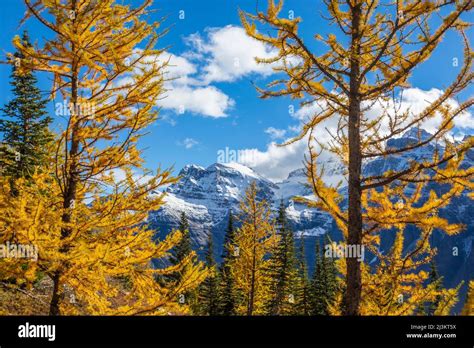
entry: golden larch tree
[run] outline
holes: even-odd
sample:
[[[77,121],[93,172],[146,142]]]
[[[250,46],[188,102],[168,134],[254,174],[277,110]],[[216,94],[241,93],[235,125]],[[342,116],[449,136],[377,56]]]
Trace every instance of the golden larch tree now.
[[[474,281],[470,281],[468,291],[466,296],[466,300],[461,313],[463,315],[474,315]]]
[[[406,225],[415,225],[420,232],[420,240],[428,243],[427,235],[437,229],[453,234],[461,231],[462,226],[453,224],[438,216],[439,210],[447,205],[452,198],[472,189],[473,168],[461,168],[464,154],[473,146],[474,138],[469,136],[461,142],[454,142],[450,136],[455,120],[463,115],[473,104],[472,97],[463,102],[453,102],[455,97],[470,85],[472,78],[472,53],[465,31],[469,25],[461,19],[474,5],[472,0],[408,0],[400,1],[356,0],[324,0],[327,11],[324,18],[337,29],[325,37],[315,32],[313,42],[307,42],[300,33],[301,17],[285,18],[282,13],[283,1],[269,0],[266,10],[255,14],[241,13],[241,19],[247,34],[277,51],[276,57],[256,60],[262,64],[270,64],[284,76],[259,90],[263,98],[286,96],[302,100],[302,106],[314,108],[311,116],[303,122],[300,134],[283,145],[307,139],[310,152],[307,162],[308,180],[314,191],[315,200],[300,199],[305,203],[330,213],[345,237],[345,243],[350,246],[365,245],[376,250],[381,232],[395,227],[402,231]],[[409,79],[415,69],[427,61],[449,31],[457,31],[464,46],[464,58],[451,84],[446,87],[420,111],[400,108],[404,90],[409,87]],[[359,315],[362,290],[361,262],[356,258],[347,258],[346,280],[343,313],[347,315]],[[435,143],[440,150],[432,151],[432,157],[410,161],[404,168],[382,172],[375,175],[365,176],[362,171],[363,164],[370,160],[407,155],[420,148],[426,149]],[[348,203],[345,209],[339,187],[326,185],[323,179],[324,168],[319,168],[317,160],[322,150],[337,157],[346,169]],[[403,135],[408,130],[434,120],[438,121],[435,130],[426,139],[419,134],[416,141],[397,148],[387,146],[387,140]],[[313,138],[314,130],[324,129],[326,121],[335,120],[336,129],[329,129],[331,140],[324,143]],[[420,200],[420,193],[429,190],[426,184],[444,183],[451,188],[441,195],[431,191],[428,201]],[[376,108],[378,114],[369,113]]]
[[[146,22],[152,0],[146,0],[137,6],[125,5],[113,0],[89,1],[70,0],[60,1],[42,0],[38,1],[24,0],[27,10],[25,19],[32,18],[44,25],[53,34],[41,45],[24,46],[18,36],[12,41],[24,58],[15,62],[19,71],[29,69],[50,73],[55,78],[51,97],[56,101],[56,116],[63,121],[63,129],[54,152],[54,162],[51,166],[54,182],[38,177],[37,184],[48,183],[44,188],[49,193],[43,197],[41,186],[32,193],[27,191],[11,204],[32,204],[50,211],[44,218],[59,213],[59,220],[46,224],[40,224],[27,233],[35,237],[40,249],[38,267],[52,279],[53,287],[50,305],[50,314],[159,314],[175,310],[179,293],[196,287],[207,274],[201,263],[193,263],[193,253],[176,266],[159,269],[151,267],[151,259],[168,257],[168,251],[180,240],[180,232],[172,233],[163,241],[153,242],[154,232],[148,228],[147,220],[148,212],[158,209],[163,203],[164,194],[158,193],[161,186],[175,182],[169,171],[158,169],[154,174],[142,168],[143,162],[137,143],[146,128],[156,120],[158,115],[157,102],[164,92],[163,84],[167,61],[155,47],[160,36],[157,32],[160,22]],[[166,288],[159,285],[156,277],[183,269],[187,269],[180,282]],[[67,300],[72,295],[75,301]],[[23,203],[32,199],[32,203]]]
[[[246,191],[245,196],[240,203],[240,211],[239,219],[241,226],[235,231],[234,242],[230,249],[234,257],[231,261],[230,268],[233,278],[238,299],[237,304],[236,313],[242,315],[253,315],[264,314],[266,309],[265,306],[269,298],[269,289],[268,268],[270,261],[268,257],[270,253],[275,247],[278,239],[275,229],[274,222],[271,216],[271,211],[270,206],[267,201],[258,199],[258,190],[255,182],[252,182]]]
[[[432,314],[437,315],[449,315],[451,310],[458,300],[458,292],[462,283],[452,289],[445,289],[440,286],[440,280],[428,284],[429,273],[421,268],[429,264],[436,252],[429,244],[419,239],[415,248],[408,253],[404,253],[404,230],[397,230],[393,245],[386,255],[377,250],[373,250],[379,261],[374,270],[366,263],[361,264],[362,297],[359,310],[361,315],[392,316],[424,314],[424,309],[427,303],[437,303]],[[330,311],[331,315],[341,315],[342,294],[338,293],[335,302],[331,306]],[[338,269],[343,275],[346,271],[346,259],[337,260]],[[332,247],[337,248],[341,245],[334,243]]]

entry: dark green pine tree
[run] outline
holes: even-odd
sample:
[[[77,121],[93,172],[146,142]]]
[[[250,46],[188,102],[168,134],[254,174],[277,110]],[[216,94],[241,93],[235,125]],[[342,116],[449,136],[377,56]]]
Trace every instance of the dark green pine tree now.
[[[294,237],[293,232],[289,226],[286,214],[286,210],[283,201],[280,204],[276,221],[277,229],[277,233],[279,236],[279,240],[272,254],[267,271],[269,278],[269,285],[272,296],[266,305],[268,315],[289,315],[294,313],[294,309],[295,285],[297,278]]]
[[[189,223],[186,214],[182,211],[177,229],[182,233],[182,237],[179,242],[171,251],[170,261],[172,265],[176,265],[189,256],[193,252]],[[191,309],[195,313],[199,312],[199,297],[198,288],[193,290],[178,294],[178,299],[180,304],[187,304]],[[171,282],[177,284],[181,282],[183,274],[185,270],[180,271],[167,277],[166,282]],[[198,261],[195,255],[195,261]]]
[[[297,256],[297,278],[296,283],[294,300],[295,304],[294,309],[294,315],[311,315],[311,284],[309,280],[308,273],[306,257],[304,245],[304,238],[305,237],[301,236]]]
[[[0,158],[0,166],[4,175],[10,177],[13,185],[17,178],[29,178],[35,170],[45,165],[48,157],[48,145],[53,141],[53,136],[49,129],[51,119],[47,114],[46,109],[47,99],[42,98],[40,89],[36,87],[37,79],[31,71],[19,73],[17,67],[22,61],[23,57],[20,53],[16,52],[13,66],[11,86],[14,97],[1,109],[3,115],[0,121],[0,132],[2,136],[2,142]],[[23,44],[30,45],[28,36],[25,31],[22,37]]]
[[[178,230],[182,233],[182,237],[180,241],[171,251],[169,260],[172,265],[176,265],[181,263],[192,251],[191,241],[189,229],[189,224],[186,216],[184,212],[182,212],[180,218],[178,226]],[[170,283],[178,284],[182,278],[182,271],[180,271],[169,275],[162,279],[158,277],[157,279],[165,284]],[[195,296],[193,297],[194,294],[188,293],[183,294],[179,294],[181,303],[186,303],[194,306],[193,300],[196,300]]]
[[[211,316],[218,315],[219,303],[218,284],[219,286],[219,275],[216,268],[216,264],[213,253],[214,253],[214,247],[212,233],[209,232],[207,244],[206,248],[205,261],[207,267],[211,270],[211,274],[206,278],[200,286],[199,289],[198,313],[202,315],[207,315]]]
[[[230,268],[230,264],[234,256],[234,247],[233,249],[235,233],[234,218],[231,210],[229,212],[229,218],[224,241],[221,265],[219,271],[220,275],[219,308],[219,314],[227,316],[235,315],[235,310],[236,302],[235,304],[234,281]]]
[[[316,256],[315,267],[311,283],[311,302],[312,310],[311,308],[312,315],[329,315],[329,306],[334,303],[337,291],[337,271],[334,259],[331,257],[326,257],[324,250],[329,246],[329,242],[327,239],[322,252],[321,252],[319,241],[316,245]]]
[[[437,291],[441,290],[442,284],[442,278],[439,273],[437,267],[437,266],[433,258],[430,263],[430,271],[428,280],[428,284],[436,284],[434,285]],[[433,316],[441,300],[441,299],[438,295],[435,300],[432,302],[427,302],[425,307],[425,311],[426,315]]]
[[[326,313],[325,293],[324,288],[324,279],[325,279],[323,263],[322,260],[323,258],[321,254],[320,245],[319,240],[316,244],[315,257],[315,265],[312,279],[311,283],[312,295],[311,293],[312,302],[311,300],[312,310],[311,308],[312,315],[325,315]]]
[[[172,250],[170,260],[173,265],[179,264],[182,260],[186,258],[192,251],[191,239],[190,234],[189,227],[189,223],[187,219],[186,215],[183,211],[181,214],[180,221],[178,226],[178,230],[182,233],[182,237],[180,241]]]

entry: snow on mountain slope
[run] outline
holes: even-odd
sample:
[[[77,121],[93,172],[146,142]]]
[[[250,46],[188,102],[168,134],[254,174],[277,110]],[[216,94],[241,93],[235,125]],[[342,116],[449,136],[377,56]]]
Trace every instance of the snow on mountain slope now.
[[[225,164],[215,163],[206,168],[195,165],[186,165],[179,174],[181,180],[176,184],[170,186],[166,191],[165,206],[157,212],[152,212],[149,219],[160,233],[166,233],[177,226],[181,213],[184,212],[188,218],[193,239],[195,243],[202,246],[206,240],[206,236],[209,231],[219,234],[215,231],[217,226],[225,225],[229,210],[238,211],[239,202],[248,186],[255,181],[259,190],[259,198],[271,201],[273,197],[273,193],[277,186],[249,168],[236,163]]]
[[[166,188],[167,195],[165,206],[158,211],[150,213],[150,220],[165,233],[177,226],[181,212],[185,212],[190,221],[193,238],[198,244],[203,245],[208,231],[222,235],[229,211],[238,212],[239,208],[239,201],[243,196],[250,183],[255,181],[259,190],[260,199],[265,199],[272,203],[275,210],[282,200],[286,206],[289,220],[295,231],[307,231],[319,228],[330,232],[334,226],[331,218],[326,214],[318,210],[309,208],[293,201],[291,197],[298,196],[313,197],[311,189],[306,185],[307,181],[303,167],[288,174],[288,178],[278,183],[273,183],[246,166],[236,163],[223,164],[215,163],[206,168],[196,165],[186,165],[179,174],[181,178],[179,182]],[[392,155],[365,163],[363,169],[365,175],[372,175],[381,173],[387,170],[401,170],[407,167],[413,159],[418,160],[430,158],[435,148],[433,144],[428,145],[406,154]],[[334,185],[342,181],[341,192],[345,192],[346,182],[344,176],[344,167],[335,160],[329,160],[324,163],[326,183]],[[411,129],[398,138],[387,141],[387,148],[402,148],[420,139],[426,139],[431,135],[423,130]],[[472,166],[474,162],[474,151],[471,150],[466,156],[464,167]],[[470,204],[469,200],[465,202],[461,200],[455,209],[462,209]]]
[[[157,236],[161,237],[177,226],[181,212],[185,212],[189,220],[192,238],[196,245],[202,247],[205,243],[208,232],[213,233],[218,251],[215,255],[220,255],[229,211],[238,212],[240,200],[249,184],[255,181],[259,190],[260,197],[272,202],[274,211],[283,199],[289,221],[297,237],[303,236],[307,247],[310,267],[315,238],[328,232],[334,241],[341,238],[333,220],[328,214],[315,209],[311,209],[292,200],[295,195],[313,197],[311,189],[305,185],[307,181],[303,168],[290,173],[286,179],[278,183],[273,183],[249,168],[236,163],[225,164],[215,163],[206,168],[195,165],[186,165],[179,174],[181,178],[179,182],[166,188],[166,203],[162,209],[151,213],[148,220],[153,228],[158,231]],[[474,266],[474,254],[472,250],[474,239],[474,206],[468,196],[464,195],[453,200],[452,204],[440,213],[452,222],[460,222],[466,225],[466,230],[461,234],[449,237],[436,230],[431,243],[439,250],[436,259],[440,272],[444,276],[445,286],[454,287],[462,280],[471,279]],[[379,174],[387,170],[401,170],[407,167],[411,160],[430,159],[436,146],[442,154],[443,148],[432,143],[406,154],[388,156],[364,163],[363,168],[364,175]],[[347,183],[344,178],[344,169],[335,159],[324,162],[326,183],[335,185],[342,180],[341,192],[345,193]],[[420,139],[427,139],[429,133],[412,129],[398,138],[389,140],[386,145],[389,148],[401,148]],[[410,248],[417,241],[417,232],[407,228],[406,247]],[[463,167],[472,167],[474,163],[474,150],[470,150],[465,156]],[[382,250],[388,249],[394,238],[389,233],[382,241]],[[440,186],[431,186],[427,189],[441,190]],[[453,256],[453,249],[459,250],[458,256]],[[311,239],[313,244],[307,244]]]
[[[197,245],[203,246],[206,240],[206,235],[210,231],[219,239],[223,237],[223,228],[227,221],[229,211],[238,212],[239,208],[239,203],[247,188],[252,182],[256,182],[259,191],[259,199],[265,199],[272,203],[274,210],[283,201],[287,207],[288,218],[298,236],[300,231],[304,235],[316,235],[316,230],[320,234],[330,230],[333,220],[326,214],[297,203],[293,202],[292,197],[298,195],[311,197],[311,189],[305,186],[306,179],[304,170],[300,169],[290,173],[287,179],[280,183],[274,183],[263,177],[251,169],[240,164],[234,163],[227,164],[215,163],[206,168],[195,165],[186,165],[179,174],[181,178],[177,184],[172,185],[166,190],[167,194],[164,207],[158,211],[151,213],[149,220],[160,233],[167,233],[172,229],[177,227],[180,215],[184,211],[190,223],[193,239]]]

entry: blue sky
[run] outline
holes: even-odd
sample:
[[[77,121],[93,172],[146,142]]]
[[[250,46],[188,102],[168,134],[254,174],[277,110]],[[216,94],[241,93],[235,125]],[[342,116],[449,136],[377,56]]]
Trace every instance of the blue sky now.
[[[170,73],[180,78],[172,84],[167,99],[163,100],[161,119],[149,129],[149,133],[141,142],[147,165],[150,169],[174,166],[177,172],[186,164],[193,163],[206,166],[216,162],[219,150],[257,149],[259,156],[255,166],[258,171],[274,180],[281,179],[290,170],[301,166],[302,154],[299,148],[282,152],[271,145],[272,141],[280,141],[292,135],[292,126],[298,125],[298,120],[288,113],[291,104],[298,113],[299,107],[297,102],[284,98],[261,100],[252,85],[252,81],[261,86],[275,77],[268,68],[254,64],[250,52],[266,52],[266,48],[243,35],[238,15],[238,7],[253,13],[257,2],[245,0],[208,0],[204,1],[186,0],[156,0],[153,7],[159,10],[153,15],[154,19],[167,17],[164,27],[170,27],[170,32],[160,42],[160,47],[168,47],[167,54],[172,55],[172,62],[179,63]],[[450,33],[429,61],[419,68],[411,79],[412,86],[426,92],[433,88],[442,89],[455,75],[459,68],[453,67],[452,60],[456,57],[462,62],[462,48],[456,34]],[[41,41],[50,34],[33,19],[20,29],[18,24],[26,8],[21,0],[3,0],[0,16],[2,60],[7,52],[12,52],[11,39],[16,34],[27,28],[32,39]],[[334,31],[319,15],[325,11],[320,0],[286,0],[283,14],[293,10],[294,16],[302,16],[301,34],[308,43],[315,33],[323,34]],[[0,65],[0,105],[4,104],[11,97],[9,84],[10,66]],[[51,88],[50,77],[40,75],[40,87],[46,91]],[[465,98],[472,90],[460,95]],[[267,1],[260,1],[260,7]]]

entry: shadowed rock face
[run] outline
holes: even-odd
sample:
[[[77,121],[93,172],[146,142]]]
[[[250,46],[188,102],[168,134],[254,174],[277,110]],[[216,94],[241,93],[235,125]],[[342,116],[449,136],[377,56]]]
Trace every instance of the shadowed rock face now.
[[[282,200],[285,204],[288,218],[297,238],[303,236],[306,246],[309,268],[313,268],[315,240],[328,233],[332,240],[341,240],[341,235],[332,218],[325,213],[293,202],[292,197],[297,195],[312,197],[312,190],[304,185],[307,183],[304,169],[299,169],[291,172],[286,179],[278,183],[273,183],[249,168],[239,164],[221,164],[217,163],[205,168],[194,165],[187,165],[180,171],[181,181],[167,188],[166,204],[163,208],[150,214],[149,219],[150,226],[157,231],[157,238],[161,238],[178,225],[181,212],[185,212],[189,220],[192,238],[198,249],[205,245],[207,233],[213,233],[217,250],[216,257],[221,255],[222,243],[230,209],[236,214],[239,210],[239,201],[243,196],[249,184],[255,181],[259,190],[259,198],[270,201],[275,211]],[[431,240],[432,244],[438,251],[435,259],[446,287],[456,287],[460,281],[474,278],[474,206],[468,196],[464,195],[454,199],[450,205],[441,211],[441,215],[450,221],[463,223],[466,227],[464,232],[456,236],[448,236],[438,230],[434,232]],[[435,144],[429,144],[408,154],[389,156],[364,163],[364,175],[380,174],[387,170],[401,170],[410,164],[411,160],[430,159],[436,146],[442,154],[443,148]],[[400,148],[430,136],[428,132],[411,129],[401,137],[387,141],[387,147]],[[346,192],[343,168],[337,161],[325,161],[326,181],[335,184],[342,179],[341,192]],[[416,229],[408,227],[404,246],[407,250],[414,247],[418,236]],[[387,251],[393,241],[394,233],[387,231],[382,238],[381,249]],[[466,169],[474,164],[474,152],[472,149],[465,157],[463,165]],[[446,189],[440,185],[430,185],[424,192],[426,200],[431,189],[439,193]],[[466,284],[462,288],[461,297],[463,300]],[[366,261],[378,262],[367,256]],[[456,309],[462,306],[462,299]]]

